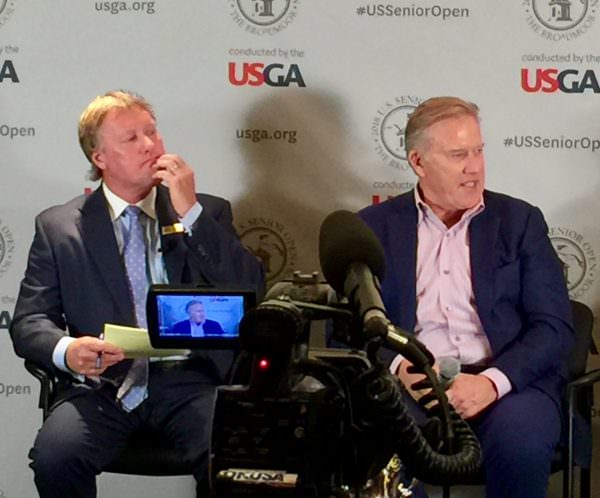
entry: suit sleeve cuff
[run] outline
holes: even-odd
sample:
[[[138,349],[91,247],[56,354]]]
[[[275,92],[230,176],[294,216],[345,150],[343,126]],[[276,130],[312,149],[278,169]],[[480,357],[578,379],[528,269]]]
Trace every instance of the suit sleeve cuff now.
[[[500,370],[496,368],[488,368],[480,373],[485,376],[492,381],[496,389],[498,395],[498,399],[502,398],[512,390],[512,386],[507,376]]]

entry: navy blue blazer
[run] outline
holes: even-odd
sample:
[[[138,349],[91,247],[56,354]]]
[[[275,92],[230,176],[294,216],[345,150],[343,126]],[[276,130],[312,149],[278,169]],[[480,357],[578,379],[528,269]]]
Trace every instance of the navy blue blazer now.
[[[493,357],[490,364],[504,372],[517,392],[528,386],[534,386],[549,394],[558,404],[564,382],[566,357],[573,343],[570,302],[559,262],[547,235],[548,230],[541,211],[528,203],[502,194],[484,191],[485,209],[472,219],[469,228],[471,270],[476,309],[491,346]],[[384,248],[386,263],[386,272],[382,282],[382,294],[391,322],[408,331],[414,330],[416,315],[417,210],[414,199],[414,190],[386,202],[368,207],[359,212],[359,216],[374,230]]]
[[[63,205],[51,207],[36,217],[35,232],[10,331],[16,353],[41,365],[49,370],[53,370],[52,353],[56,344],[66,334],[76,337],[87,335],[99,336],[106,322],[131,326],[135,324],[134,308],[103,190],[99,188],[89,196],[82,195]],[[205,194],[198,194],[198,200],[203,207],[202,213],[192,228],[192,236],[181,233],[161,233],[162,251],[170,284],[201,284],[246,286],[257,289],[260,298],[264,288],[263,270],[257,259],[243,248],[233,228],[230,204],[224,199]],[[157,189],[156,210],[160,227],[172,226],[178,219],[170,201],[168,190],[160,185]]]

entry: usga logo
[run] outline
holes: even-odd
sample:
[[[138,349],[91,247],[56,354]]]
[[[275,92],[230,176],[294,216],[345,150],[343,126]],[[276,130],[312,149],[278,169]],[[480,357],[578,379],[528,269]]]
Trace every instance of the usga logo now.
[[[242,86],[246,85],[253,86],[260,86],[264,84],[274,87],[287,87],[294,84],[300,87],[305,87],[306,85],[299,68],[297,64],[291,64],[287,69],[283,64],[275,63],[267,65],[263,63],[244,63],[240,66],[234,62],[229,62],[228,71],[229,82],[233,85],[238,86]]]
[[[522,0],[522,4],[525,8],[527,15],[526,19],[530,28],[545,39],[555,41],[574,40],[585,34],[596,20],[598,0]]]
[[[0,66],[0,83],[2,83],[6,80],[9,80],[14,83],[19,83],[19,78],[18,76],[12,60],[3,60],[5,61],[0,61],[1,65]]]
[[[421,103],[422,99],[416,97],[405,96],[396,98],[381,106],[371,124],[371,133],[377,155],[388,165],[404,171],[409,169],[406,159],[405,144],[405,129],[408,119],[417,106]]]
[[[585,240],[582,235],[575,230],[563,227],[552,227],[549,233],[550,239],[561,263],[566,284],[571,298],[576,299],[580,297],[593,287],[595,280],[595,274],[597,267],[597,262],[593,248],[590,243]]]
[[[560,71],[555,68],[542,69],[540,68],[535,69],[521,68],[521,87],[525,92],[532,93],[538,92],[551,93],[559,91],[566,93],[584,93],[586,90],[594,93],[600,93],[600,86],[595,72],[591,69],[581,71],[574,69],[565,69]]]

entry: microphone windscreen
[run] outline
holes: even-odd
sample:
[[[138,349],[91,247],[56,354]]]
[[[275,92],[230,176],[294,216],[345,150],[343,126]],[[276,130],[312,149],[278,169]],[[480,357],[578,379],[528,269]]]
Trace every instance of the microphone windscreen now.
[[[374,232],[354,213],[344,210],[340,210],[332,213],[326,217],[321,226],[319,240],[319,256],[322,273],[329,284],[338,292],[343,293],[344,281],[352,263],[363,263],[370,269],[371,273],[382,280],[385,272],[385,260],[383,248]]]
[[[457,358],[449,357],[443,357],[439,359],[439,376],[442,381],[447,382],[451,381],[459,374],[461,370],[461,366],[460,362]]]

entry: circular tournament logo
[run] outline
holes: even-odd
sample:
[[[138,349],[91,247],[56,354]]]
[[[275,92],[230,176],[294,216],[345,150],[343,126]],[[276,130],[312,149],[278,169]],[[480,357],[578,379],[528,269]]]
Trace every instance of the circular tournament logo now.
[[[284,225],[272,219],[257,217],[239,226],[240,237],[244,246],[258,259],[262,262],[268,284],[282,279],[291,275],[296,268],[297,252],[295,240]]]
[[[527,20],[530,27],[544,38],[555,41],[576,39],[587,31],[595,20],[598,0],[528,0],[523,3],[528,14]]]
[[[260,35],[267,34],[272,35],[277,33],[286,27],[294,20],[297,15],[298,0],[230,0],[230,6],[232,9],[231,16],[238,25],[247,31]]]
[[[5,24],[8,19],[10,18],[14,11],[14,5],[17,0],[0,0],[0,27]]]
[[[375,150],[380,158],[389,165],[397,169],[408,170],[409,167],[406,161],[405,140],[405,130],[408,119],[416,107],[421,103],[422,98],[405,96],[396,98],[392,102],[387,102],[378,110],[376,115],[372,122],[371,133],[375,146]]]
[[[584,240],[583,236],[574,230],[562,227],[551,228],[549,233],[551,242],[558,256],[561,263],[564,278],[571,298],[576,299],[586,293],[593,285],[595,281],[595,275],[597,263],[594,251],[590,243]]]
[[[7,226],[0,221],[0,277],[7,271],[11,264],[15,249],[14,239],[11,232]]]

